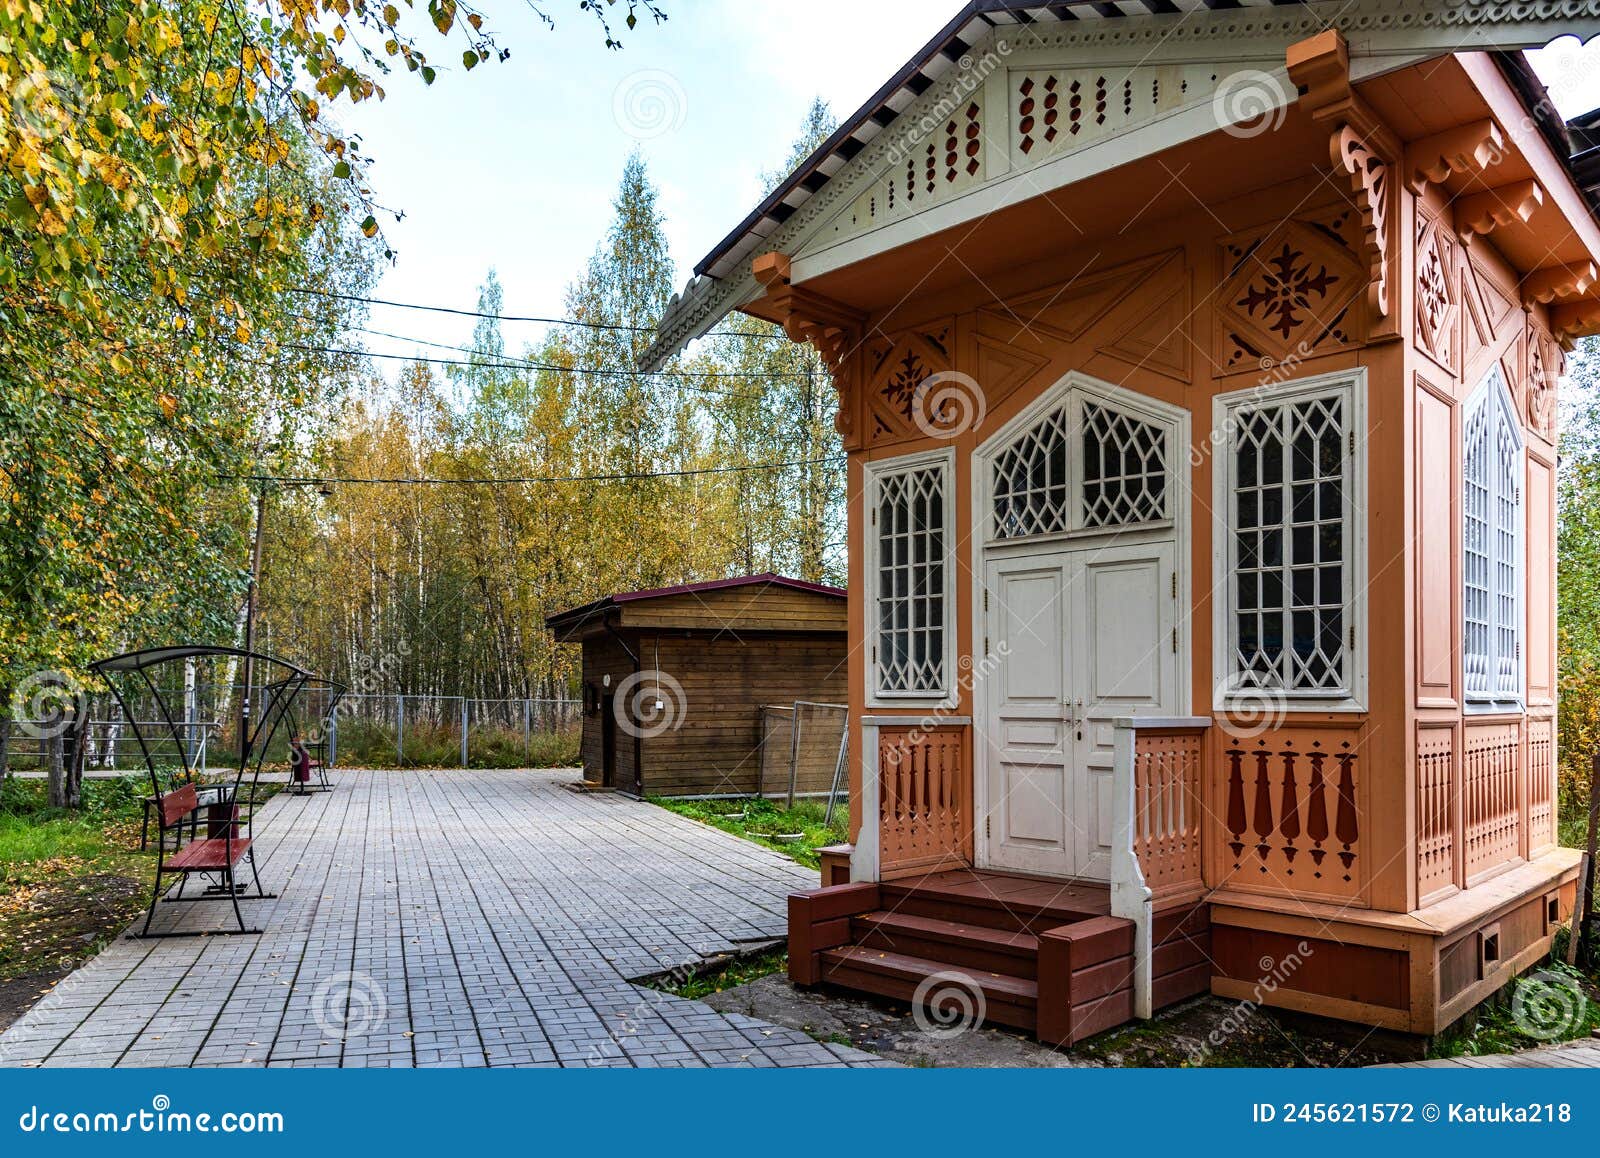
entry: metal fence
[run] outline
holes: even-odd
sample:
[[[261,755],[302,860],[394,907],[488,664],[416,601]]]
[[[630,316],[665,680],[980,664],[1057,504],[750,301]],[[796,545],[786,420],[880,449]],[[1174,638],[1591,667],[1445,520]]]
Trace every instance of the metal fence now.
[[[344,697],[336,714],[336,727],[345,731],[347,749],[353,733],[361,733],[364,764],[376,761],[381,747],[385,756],[391,752],[395,766],[420,763],[443,764],[457,758],[461,767],[470,767],[474,758],[505,757],[520,751],[525,762],[532,761],[551,739],[573,737],[581,727],[582,701],[563,699],[487,699],[459,696],[357,694]]]
[[[843,705],[798,701],[788,705],[765,705],[760,708],[760,749],[758,794],[764,797],[784,797],[791,808],[797,796],[829,797],[829,819],[840,792],[847,763],[848,709]]]
[[[355,694],[345,696],[329,715],[330,694],[324,689],[309,689],[297,704],[293,723],[307,738],[327,741],[329,762],[380,767],[482,765],[506,767],[574,758],[582,714],[582,701],[561,699],[488,699],[460,696]],[[88,697],[85,773],[108,774],[143,771],[143,753],[147,748],[158,766],[191,767],[204,773],[227,766],[237,743],[238,687],[200,686],[182,698],[182,717],[169,726],[154,703],[133,702],[138,735],[111,697]],[[28,720],[13,720],[5,755],[7,767],[16,772],[43,769],[48,761],[50,738],[60,730]],[[290,724],[280,728],[266,751],[268,761],[286,760]],[[254,703],[265,702],[259,688]]]

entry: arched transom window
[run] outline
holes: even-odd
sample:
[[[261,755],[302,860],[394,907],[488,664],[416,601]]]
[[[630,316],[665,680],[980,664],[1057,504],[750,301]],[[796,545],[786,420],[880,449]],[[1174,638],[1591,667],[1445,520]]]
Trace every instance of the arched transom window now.
[[[1169,478],[1172,438],[1171,424],[1075,388],[1057,404],[1027,426],[991,458],[992,538],[1005,540],[1078,531],[1104,531],[1161,522],[1169,519]]]

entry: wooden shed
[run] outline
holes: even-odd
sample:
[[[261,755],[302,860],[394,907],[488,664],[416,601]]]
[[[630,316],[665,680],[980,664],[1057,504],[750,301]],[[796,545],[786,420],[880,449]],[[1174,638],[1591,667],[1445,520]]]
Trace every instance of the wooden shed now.
[[[558,642],[581,643],[584,719],[581,752],[585,783],[635,795],[736,796],[762,791],[763,710],[801,703],[842,705],[846,702],[847,636],[846,591],[769,573],[667,588],[614,594],[547,619]],[[843,712],[828,720],[830,752],[837,748]],[[800,790],[827,790],[825,784],[801,783]],[[787,759],[788,733],[781,741]]]

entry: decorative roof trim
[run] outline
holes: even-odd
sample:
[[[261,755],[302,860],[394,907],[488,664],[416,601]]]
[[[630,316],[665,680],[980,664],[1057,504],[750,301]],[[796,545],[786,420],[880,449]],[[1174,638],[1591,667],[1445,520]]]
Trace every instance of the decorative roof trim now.
[[[1235,55],[1242,40],[1298,39],[1335,26],[1354,42],[1354,54],[1368,57],[1503,48],[1510,42],[1536,44],[1580,30],[1572,25],[1586,20],[1600,32],[1600,0],[1528,0],[1492,3],[1435,0],[1172,0],[1174,11],[1154,16],[1143,0],[1114,5],[1088,0],[1028,6],[1011,0],[972,0],[939,34],[797,168],[695,267],[695,275],[666,307],[656,339],[639,362],[644,370],[656,369],[728,313],[752,299],[757,290],[747,260],[757,251],[792,252],[836,196],[835,180],[872,166],[890,148],[884,126],[937,100],[964,70],[950,65],[972,66],[972,54],[987,50],[1091,50],[1098,61],[1110,62],[1118,49],[1136,54],[1130,60],[1192,54],[1195,46],[1223,47],[1222,60]],[[909,91],[916,98],[896,113],[890,103]],[[1491,29],[1527,28],[1519,37],[1493,36]]]

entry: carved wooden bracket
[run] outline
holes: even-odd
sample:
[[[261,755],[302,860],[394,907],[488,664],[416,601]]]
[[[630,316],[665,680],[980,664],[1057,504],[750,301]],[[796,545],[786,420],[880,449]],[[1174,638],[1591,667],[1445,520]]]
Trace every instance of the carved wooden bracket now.
[[[856,430],[851,356],[859,347],[865,332],[866,317],[861,312],[791,283],[791,264],[788,255],[771,253],[754,258],[751,272],[766,290],[762,312],[780,323],[792,341],[812,344],[828,367],[841,402],[834,421],[847,450],[860,447],[860,432]]]
[[[1464,242],[1470,242],[1474,236],[1487,235],[1495,229],[1517,222],[1526,222],[1543,202],[1545,193],[1537,181],[1529,179],[1465,195],[1456,200],[1454,208],[1456,230]]]
[[[1345,175],[1362,213],[1364,250],[1371,264],[1368,298],[1373,318],[1372,337],[1397,337],[1397,310],[1391,317],[1390,283],[1399,266],[1396,233],[1398,190],[1394,177],[1396,162],[1403,152],[1398,140],[1355,92],[1350,84],[1348,45],[1335,28],[1289,46],[1285,64],[1291,80],[1304,91],[1299,103],[1316,122],[1331,124],[1330,154],[1335,170]]]
[[[1450,129],[1410,143],[1406,148],[1406,178],[1408,186],[1414,193],[1420,194],[1428,184],[1441,184],[1452,174],[1470,175],[1480,173],[1504,154],[1504,139],[1498,125],[1490,118]]]
[[[1525,305],[1573,299],[1583,296],[1597,281],[1597,270],[1594,262],[1583,262],[1574,264],[1548,266],[1533,271],[1526,275],[1521,284],[1521,295]]]
[[[1550,308],[1551,327],[1557,339],[1565,346],[1575,339],[1600,334],[1600,301],[1590,300],[1555,305]]]

